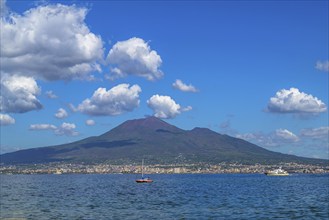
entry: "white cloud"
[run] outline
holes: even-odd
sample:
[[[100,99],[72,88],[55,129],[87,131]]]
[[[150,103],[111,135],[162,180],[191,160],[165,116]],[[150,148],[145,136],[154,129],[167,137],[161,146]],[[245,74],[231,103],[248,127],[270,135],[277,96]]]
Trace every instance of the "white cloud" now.
[[[2,71],[11,75],[15,74],[36,78],[34,79],[57,80],[66,80],[88,78],[89,73],[95,71],[100,71],[99,61],[103,59],[103,43],[100,36],[97,36],[90,31],[84,21],[88,10],[85,8],[79,8],[74,5],[69,6],[57,4],[55,5],[45,5],[30,9],[22,15],[12,13],[5,19],[1,19],[1,57]]]
[[[258,145],[262,147],[272,147],[277,146],[277,144],[273,142],[273,141],[270,136],[260,132],[256,132],[258,133],[252,133],[240,134],[236,134],[236,137],[253,143]]]
[[[91,119],[87,119],[89,120],[86,120],[85,124],[89,126],[92,126],[96,124],[97,123],[93,120]]]
[[[301,136],[306,137],[315,138],[313,139],[322,138],[326,138],[328,141],[329,135],[329,128],[328,126],[326,127],[313,128],[303,129],[301,132]]]
[[[65,118],[69,115],[68,114],[65,109],[61,108],[59,109],[58,109],[57,113],[55,115],[56,118],[61,119]]]
[[[7,6],[6,5],[6,0],[1,0],[0,3],[0,14],[1,18],[7,16],[8,10]]]
[[[54,99],[58,98],[58,96],[54,94],[54,92],[50,90],[51,91],[46,91],[46,96],[50,99]]]
[[[175,88],[184,92],[198,92],[198,88],[197,90],[193,85],[189,84],[191,85],[187,85],[179,79],[175,79],[177,80],[171,85]]]
[[[157,53],[155,50],[151,50],[150,46],[143,39],[134,37],[124,41],[117,42],[112,48],[109,53],[107,57],[107,61],[111,66],[111,79],[114,79],[124,77],[128,75],[134,75],[146,78],[148,80],[153,80],[160,79],[163,75],[162,71],[158,69],[162,63],[161,57]]]
[[[271,150],[275,149],[277,152],[279,148],[283,151],[289,152],[289,154],[298,154],[302,156],[310,157],[312,155],[304,152],[318,152],[317,154],[321,155],[321,158],[328,158],[328,154],[324,153],[328,151],[329,147],[328,143],[329,127],[321,127],[315,128],[302,129],[298,136],[290,131],[286,129],[278,129],[272,132],[268,133],[258,132],[254,133],[240,134],[234,135],[238,138],[240,138],[255,144],[261,147]]]
[[[183,111],[188,111],[192,109],[193,108],[189,106],[185,108],[181,108],[181,106],[174,101],[170,96],[163,96],[156,94],[157,95],[153,95],[147,102],[148,106],[154,111],[154,116],[160,118],[173,118],[180,114],[182,110]]]
[[[190,111],[193,109],[192,106],[186,106],[188,107],[181,108],[182,113],[183,112]]]
[[[269,102],[267,107],[268,111],[276,113],[288,113],[315,114],[327,111],[327,107],[322,101],[317,98],[312,96],[312,95],[301,92],[296,88],[290,88],[289,90],[283,89],[276,93],[275,97],[270,98],[270,102]]]
[[[58,128],[54,125],[50,124],[33,124],[31,125],[30,126],[30,130],[55,130]]]
[[[7,113],[24,113],[29,111],[41,109],[42,105],[37,98],[40,92],[36,80],[61,80],[84,79],[88,80],[95,77],[89,73],[96,71],[101,71],[99,63],[103,61],[103,43],[100,36],[97,36],[91,32],[84,22],[88,9],[58,4],[54,5],[43,5],[29,10],[20,15],[11,12],[6,14],[2,14],[0,23],[1,31],[1,46],[0,50],[1,72],[1,82],[0,111]],[[1,1],[1,12],[7,10],[5,1]],[[56,98],[52,91],[48,91],[46,94],[48,98]]]
[[[40,89],[37,84],[35,80],[31,77],[20,76],[14,75],[11,76],[7,74],[2,74],[0,86],[1,86],[0,104],[0,111],[7,113],[24,113],[29,111],[41,109],[43,107],[39,101],[36,96],[40,93]]]
[[[140,101],[139,98],[139,93],[141,92],[141,88],[136,84],[130,87],[129,88],[130,84],[120,84],[107,91],[106,88],[98,88],[94,93],[92,97],[84,100],[77,108],[77,110],[89,115],[104,116],[109,115],[113,116],[114,115],[118,115],[123,113],[132,111],[139,106]]]
[[[315,68],[321,71],[328,72],[329,72],[329,62],[328,60],[326,61],[317,61],[316,64]]]
[[[279,129],[275,130],[275,132],[273,136],[274,139],[279,140],[281,141],[279,142],[286,142],[291,143],[299,141],[299,140],[298,136],[297,136],[290,131],[286,129]]]
[[[43,130],[50,130],[54,132],[54,134],[61,136],[65,135],[66,136],[76,136],[80,134],[76,131],[75,132],[76,125],[72,123],[68,123],[64,122],[60,127],[50,124],[34,124],[30,125],[30,130],[38,131]]]
[[[287,144],[291,144],[296,143],[300,141],[300,138],[296,135],[290,131],[286,129],[278,129],[268,134],[265,134],[261,132],[256,133],[238,134],[237,133],[236,137],[239,138],[249,141],[258,145],[262,147],[276,147],[281,146]]]
[[[15,119],[10,116],[6,114],[1,114],[0,112],[0,125],[3,126],[14,124],[15,124]]]
[[[68,123],[64,122],[61,126],[56,129],[54,130],[56,131],[54,131],[56,135],[57,135],[64,136],[62,135],[69,136],[76,136],[80,134],[76,131],[75,132],[76,125],[72,123]]]

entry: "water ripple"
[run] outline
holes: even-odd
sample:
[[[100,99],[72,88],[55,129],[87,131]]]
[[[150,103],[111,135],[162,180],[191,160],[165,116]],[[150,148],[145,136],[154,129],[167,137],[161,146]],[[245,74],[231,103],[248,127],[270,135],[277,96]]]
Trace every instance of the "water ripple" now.
[[[261,175],[153,175],[152,177],[155,181],[151,184],[137,184],[133,181],[138,177],[134,175],[5,175],[1,175],[1,185],[0,196],[1,200],[0,219],[81,219],[85,220],[92,219],[137,219],[141,218],[172,219],[271,219],[275,218],[286,219],[329,219],[329,175],[301,175],[274,178]]]

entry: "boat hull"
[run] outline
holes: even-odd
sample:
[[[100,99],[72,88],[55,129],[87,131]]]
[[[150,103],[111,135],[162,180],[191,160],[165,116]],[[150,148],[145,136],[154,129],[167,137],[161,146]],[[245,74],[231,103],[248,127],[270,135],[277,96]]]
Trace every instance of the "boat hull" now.
[[[151,183],[154,181],[150,179],[137,179],[136,182],[139,183]]]
[[[287,173],[280,174],[274,173],[265,173],[265,175],[270,176],[289,176],[289,174]]]

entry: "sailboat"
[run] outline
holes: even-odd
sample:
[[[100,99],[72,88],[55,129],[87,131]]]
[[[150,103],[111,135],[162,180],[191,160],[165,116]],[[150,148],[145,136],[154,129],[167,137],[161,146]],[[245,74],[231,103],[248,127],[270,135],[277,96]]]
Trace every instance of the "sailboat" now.
[[[140,179],[136,179],[136,182],[139,183],[151,183],[154,181],[148,177],[144,177],[144,158],[142,161],[142,177]]]

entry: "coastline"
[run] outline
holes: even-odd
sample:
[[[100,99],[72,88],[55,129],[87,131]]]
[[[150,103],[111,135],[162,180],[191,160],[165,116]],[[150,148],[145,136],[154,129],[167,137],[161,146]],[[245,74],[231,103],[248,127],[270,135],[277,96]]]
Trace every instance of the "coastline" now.
[[[222,163],[218,164],[173,164],[163,165],[159,164],[144,166],[144,172],[148,174],[263,174],[266,170],[270,170],[282,167],[291,174],[297,173],[320,174],[324,174],[329,173],[329,165],[317,165],[290,163],[270,164],[272,165],[260,164],[248,165],[236,163]],[[100,164],[84,164],[80,163],[76,164],[68,163],[48,163],[44,164],[36,164],[14,165],[0,165],[0,174],[136,174],[141,173],[141,166],[132,164],[126,165],[116,165],[104,163]]]

